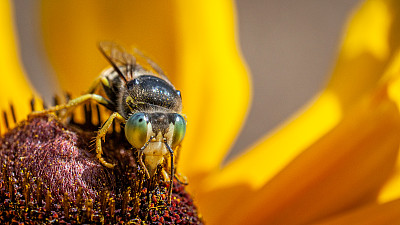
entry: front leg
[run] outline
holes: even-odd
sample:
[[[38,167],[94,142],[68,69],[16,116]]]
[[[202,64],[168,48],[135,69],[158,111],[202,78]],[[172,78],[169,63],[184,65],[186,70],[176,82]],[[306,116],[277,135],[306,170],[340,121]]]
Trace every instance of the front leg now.
[[[170,154],[170,174],[171,172],[170,180],[169,191],[168,200],[168,204],[171,205],[172,192],[173,184],[173,180],[175,176],[174,161],[174,152],[170,146],[168,145],[167,140],[168,139],[164,139],[164,143],[166,147]]]
[[[100,129],[97,134],[96,139],[96,156],[103,165],[109,168],[114,168],[115,164],[112,164],[108,162],[102,157],[102,152],[103,154],[101,143],[102,139],[104,139],[106,135],[108,130],[112,124],[114,119],[117,119],[122,122],[125,123],[125,118],[124,118],[117,112],[115,112],[110,115],[110,116]]]
[[[57,105],[45,110],[31,112],[28,117],[34,117],[46,115],[50,113],[58,112],[59,111],[65,109],[69,110],[74,108],[90,100],[92,100],[107,107],[113,104],[110,101],[103,97],[99,95],[95,94],[86,94],[71,100],[68,103],[60,105]]]
[[[188,185],[188,178],[184,175],[177,171],[177,169],[176,168],[175,173],[175,177],[178,182],[184,185]],[[175,167],[177,168],[177,166],[176,166],[179,160],[180,152],[182,151],[180,151],[182,147],[182,143],[181,143],[175,148],[174,153],[175,151]]]

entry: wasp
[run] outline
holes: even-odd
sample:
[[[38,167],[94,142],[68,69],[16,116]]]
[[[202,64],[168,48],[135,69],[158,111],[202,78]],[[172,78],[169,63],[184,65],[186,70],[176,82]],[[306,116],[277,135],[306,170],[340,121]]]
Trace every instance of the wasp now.
[[[120,121],[124,129],[126,139],[138,153],[138,160],[140,165],[145,171],[147,177],[152,178],[156,172],[158,166],[163,164],[169,158],[170,163],[169,174],[169,191],[168,202],[171,203],[173,180],[175,175],[174,160],[174,150],[178,149],[185,135],[186,129],[186,120],[182,113],[182,101],[181,94],[167,78],[161,68],[150,59],[141,54],[149,66],[146,68],[137,61],[138,57],[126,52],[123,48],[112,42],[101,42],[98,49],[112,66],[104,71],[95,80],[86,93],[61,105],[57,105],[42,111],[32,112],[30,116],[37,116],[64,110],[70,110],[89,101],[93,101],[104,106],[112,112],[111,114],[98,131],[95,141],[96,147],[96,156],[103,165],[109,168],[114,168],[115,164],[110,163],[103,157],[102,142],[115,119]],[[102,86],[105,94],[101,95],[94,92]]]

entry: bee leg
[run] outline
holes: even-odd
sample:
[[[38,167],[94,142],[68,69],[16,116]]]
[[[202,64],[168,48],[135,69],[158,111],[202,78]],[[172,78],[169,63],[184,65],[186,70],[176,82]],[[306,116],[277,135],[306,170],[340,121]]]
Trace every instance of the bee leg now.
[[[106,87],[110,87],[110,84],[108,80],[105,76],[100,76],[98,77],[94,80],[89,88],[86,93],[94,93],[96,89],[100,86],[100,84]]]
[[[71,100],[68,103],[54,106],[45,110],[31,112],[28,117],[34,117],[46,115],[50,113],[57,112],[64,109],[72,109],[90,100],[92,100],[100,104],[107,106],[113,103],[110,102],[110,101],[103,97],[99,95],[95,94],[86,94]]]
[[[170,177],[168,173],[164,168],[162,171],[162,173],[164,180],[166,180],[170,181]]]
[[[152,136],[145,144],[142,148],[138,150],[138,162],[139,164],[141,169],[144,170],[145,174],[145,177],[148,179],[147,186],[148,191],[147,196],[148,201],[149,199],[149,203],[148,205],[150,210],[150,205],[152,197],[151,198],[152,194],[151,188],[152,184],[152,180],[149,172],[143,161],[143,151],[147,146],[149,142],[154,138]]]
[[[114,168],[115,165],[107,162],[102,156],[103,151],[102,150],[101,143],[102,139],[104,139],[106,135],[108,130],[112,124],[114,119],[116,119],[116,118],[121,121],[125,121],[125,120],[119,113],[115,112],[110,115],[110,116],[100,129],[97,134],[96,139],[96,156],[101,163],[105,166],[109,168]]]
[[[170,154],[170,163],[171,161],[170,168],[171,175],[170,178],[170,182],[168,198],[168,204],[171,205],[172,191],[173,184],[174,172],[174,153],[172,149],[168,144],[166,139],[164,139],[164,143]]]
[[[184,175],[180,174],[179,172],[175,171],[175,177],[174,177],[179,183],[183,185],[187,185],[189,184],[188,182],[188,178]],[[162,174],[165,181],[166,180],[170,181],[170,178],[168,172],[166,170],[162,170]]]
[[[140,166],[145,172],[147,178],[150,179],[151,177],[149,172],[143,161],[143,152],[144,150],[148,145],[151,141],[152,140],[154,139],[154,136],[151,136],[146,142],[138,151],[138,157]]]
[[[179,183],[184,185],[188,185],[188,180],[186,176],[182,174],[177,171],[175,171],[175,177],[176,179]],[[180,144],[176,147],[175,152],[175,166],[179,160],[181,146],[183,145]],[[185,114],[184,116],[186,117]]]
[[[150,179],[150,175],[148,170],[143,161],[143,151],[141,150],[139,150],[139,162],[140,166],[145,172],[147,178]]]
[[[181,184],[183,185],[187,185],[189,184],[188,182],[188,178],[184,175],[183,175],[178,172],[176,172],[175,175],[176,180]]]

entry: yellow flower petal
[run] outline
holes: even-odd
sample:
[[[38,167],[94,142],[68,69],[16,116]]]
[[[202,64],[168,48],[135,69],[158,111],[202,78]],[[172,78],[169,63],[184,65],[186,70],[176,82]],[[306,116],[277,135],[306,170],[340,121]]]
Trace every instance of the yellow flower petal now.
[[[344,89],[334,89],[335,84],[330,83],[328,87],[311,107],[297,119],[255,147],[252,152],[243,156],[238,160],[230,165],[222,172],[220,177],[217,175],[204,183],[205,189],[209,191],[230,186],[236,186],[237,188],[236,192],[231,194],[229,201],[236,201],[232,196],[242,196],[246,189],[244,185],[249,185],[251,190],[256,190],[275,175],[280,173],[287,163],[291,160],[313,141],[312,137],[315,138],[329,130],[336,122],[341,120],[342,113],[346,119],[349,108],[353,110],[346,102],[341,100],[346,97]],[[389,82],[388,93],[390,99],[395,101],[400,106],[400,81],[395,79],[400,73],[400,56],[394,54],[396,50],[392,50],[394,56],[391,62],[386,62],[386,72],[382,72],[379,76],[380,80],[375,81],[374,88],[386,81]],[[396,184],[398,180],[393,180],[387,190],[382,194],[381,198],[386,198],[386,201],[398,197],[400,193]],[[353,104],[373,87],[371,86],[362,91],[355,91],[350,94],[350,99],[354,97],[352,100]],[[374,119],[370,119],[376,123],[380,123],[380,120]],[[353,82],[354,87],[356,82],[349,78],[348,82]],[[261,161],[258,159],[263,159],[263,163],[255,163]],[[248,173],[249,170],[258,172]],[[314,129],[311,133],[308,128]],[[326,117],[325,122],[321,116]],[[321,160],[322,163],[327,160]],[[382,185],[382,181],[378,184]],[[239,189],[237,186],[243,187]]]
[[[236,48],[233,6],[231,1],[187,1],[181,0],[152,3],[140,1],[119,1],[118,3],[105,1],[74,1],[44,1],[42,7],[44,40],[52,63],[64,89],[78,94],[85,90],[107,63],[96,50],[96,42],[106,39],[135,45],[154,56],[156,60],[167,73],[176,87],[182,91],[184,112],[188,118],[188,127],[178,168],[186,175],[204,173],[218,167],[235,138],[245,116],[249,100],[249,83],[246,70]]]
[[[340,105],[334,95],[325,90],[320,96],[300,117],[295,120],[281,126],[270,136],[266,136],[262,142],[255,144],[250,151],[242,155],[232,162],[227,165],[223,170],[223,176],[216,179],[214,184],[224,184],[224,186],[230,186],[239,183],[245,183],[253,189],[260,188],[269,180],[283,169],[286,165],[311,144],[314,138],[330,130],[338,121],[341,117]],[[204,187],[200,187],[206,190],[213,189],[213,185],[209,186],[207,185]],[[256,171],[253,173],[249,173],[249,170]]]
[[[1,76],[0,97],[0,109],[7,112],[9,116],[8,119],[11,124],[12,118],[10,112],[10,104],[18,105],[15,110],[17,120],[21,120],[25,118],[30,109],[29,103],[31,98],[33,97],[33,92],[28,82],[27,82],[19,60],[18,51],[15,41],[15,32],[13,26],[13,17],[10,2],[6,0],[0,2],[0,50],[0,72]],[[4,132],[4,124],[1,120],[2,129]]]
[[[386,74],[385,73],[385,78],[391,81],[391,85],[389,87],[388,93],[391,99],[396,102],[397,106],[400,107],[400,55],[400,51],[398,51]],[[397,159],[397,164],[395,172],[393,176],[389,181],[384,187],[381,192],[378,198],[379,202],[387,202],[400,197],[400,191],[399,187],[400,183],[400,158]]]
[[[174,66],[175,45],[174,22],[174,5],[164,1],[151,4],[141,1],[131,1],[127,0],[118,2],[89,0],[85,1],[74,0],[70,1],[42,1],[41,10],[44,44],[52,64],[56,71],[63,89],[67,90],[76,96],[87,90],[91,83],[108,64],[98,51],[97,45],[100,41],[109,40],[128,45],[137,45],[140,49],[156,56],[155,60],[175,79]]]
[[[232,182],[245,182],[255,188],[262,185],[283,168],[301,152],[335,126],[346,112],[361,98],[373,89],[382,77],[393,52],[388,49],[389,43],[388,34],[393,35],[393,25],[392,1],[371,0],[364,3],[350,21],[340,54],[331,79],[324,91],[312,102],[291,119],[289,123],[284,124],[263,141],[255,145],[251,153],[241,156],[239,162],[235,162],[225,171],[230,171],[228,177],[227,172],[223,182],[228,185]],[[258,165],[255,171],[263,171],[254,175],[236,176],[244,173],[244,168],[252,164]],[[261,160],[267,165],[253,162]],[[376,18],[371,24],[371,17]]]
[[[235,38],[234,9],[231,1],[215,1],[211,0],[194,2],[181,0],[178,5],[177,12],[177,25],[180,38],[177,54],[179,65],[176,66],[177,72],[183,81],[182,90],[186,96],[183,97],[184,109],[188,116],[188,128],[184,143],[184,148],[180,159],[179,166],[186,173],[205,173],[219,168],[220,164],[230,147],[231,147],[246,114],[250,96],[249,83],[246,69],[236,48],[237,44]],[[197,179],[192,179],[190,187],[195,188]]]
[[[347,29],[337,61],[330,81],[326,89],[334,92],[341,104],[343,111],[347,110],[365,94],[374,89],[376,85],[383,75],[386,69],[386,66],[395,50],[394,46],[398,45],[400,41],[397,37],[399,33],[395,23],[400,22],[396,12],[396,2],[389,0],[370,0],[363,3],[349,23]]]
[[[390,1],[372,0],[364,3],[353,17],[348,26],[347,31],[339,57],[331,79],[327,86],[310,106],[305,106],[306,110],[302,110],[290,120],[271,135],[255,145],[250,153],[242,156],[237,162],[233,162],[225,171],[225,176],[217,183],[223,183],[227,186],[233,183],[245,182],[253,188],[260,187],[277,173],[306,148],[334,127],[359,99],[375,88],[380,79],[384,76],[384,72],[388,63],[395,51],[389,47],[391,43],[398,43],[392,40],[387,36],[396,34],[393,22],[396,18],[393,13],[394,2]],[[253,175],[244,175],[246,170],[249,166],[258,172]],[[255,163],[260,161],[264,163]]]
[[[371,225],[394,224],[400,224],[400,200],[395,200],[395,201],[384,203],[386,204],[373,204],[361,207],[357,209],[341,215],[335,216],[332,218],[319,222],[313,225],[335,225],[340,224],[363,225]]]
[[[397,106],[386,96],[386,88],[382,88],[375,95],[368,97],[347,114],[344,118],[333,130],[309,147],[260,189],[253,189],[245,183],[240,182],[226,186],[224,182],[219,181],[224,179],[224,171],[208,180],[203,186],[212,186],[209,190],[198,197],[201,211],[211,224],[225,223],[230,224],[301,224],[308,223],[333,214],[365,202],[374,200],[380,188],[391,174],[394,168],[400,140],[400,119]],[[260,160],[243,167],[250,177],[254,173],[263,172],[254,169],[254,164],[265,164]],[[240,181],[243,174],[237,174]],[[217,208],[221,210],[211,210]],[[229,214],[233,216],[226,217]]]

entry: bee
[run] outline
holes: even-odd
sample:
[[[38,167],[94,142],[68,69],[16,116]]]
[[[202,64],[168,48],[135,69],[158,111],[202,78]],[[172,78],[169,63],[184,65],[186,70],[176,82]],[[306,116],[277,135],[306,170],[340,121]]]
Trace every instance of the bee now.
[[[112,67],[103,71],[90,87],[87,93],[69,101],[65,104],[52,107],[42,111],[32,112],[30,116],[37,116],[64,110],[71,110],[77,106],[89,101],[93,101],[104,106],[112,112],[108,118],[98,131],[95,141],[96,147],[96,156],[101,164],[109,168],[114,168],[115,164],[110,163],[103,157],[102,142],[114,120],[120,121],[124,128],[126,140],[137,150],[139,165],[144,169],[147,178],[152,178],[156,172],[158,166],[163,164],[169,158],[170,163],[169,174],[169,191],[168,202],[171,203],[173,180],[175,175],[174,160],[174,150],[178,149],[185,135],[186,129],[186,121],[182,113],[182,101],[181,94],[167,78],[159,66],[149,59],[143,56],[150,68],[146,68],[137,62],[138,58],[128,53],[121,47],[111,42],[102,42],[98,45],[100,51]],[[105,94],[94,94],[101,85]]]

